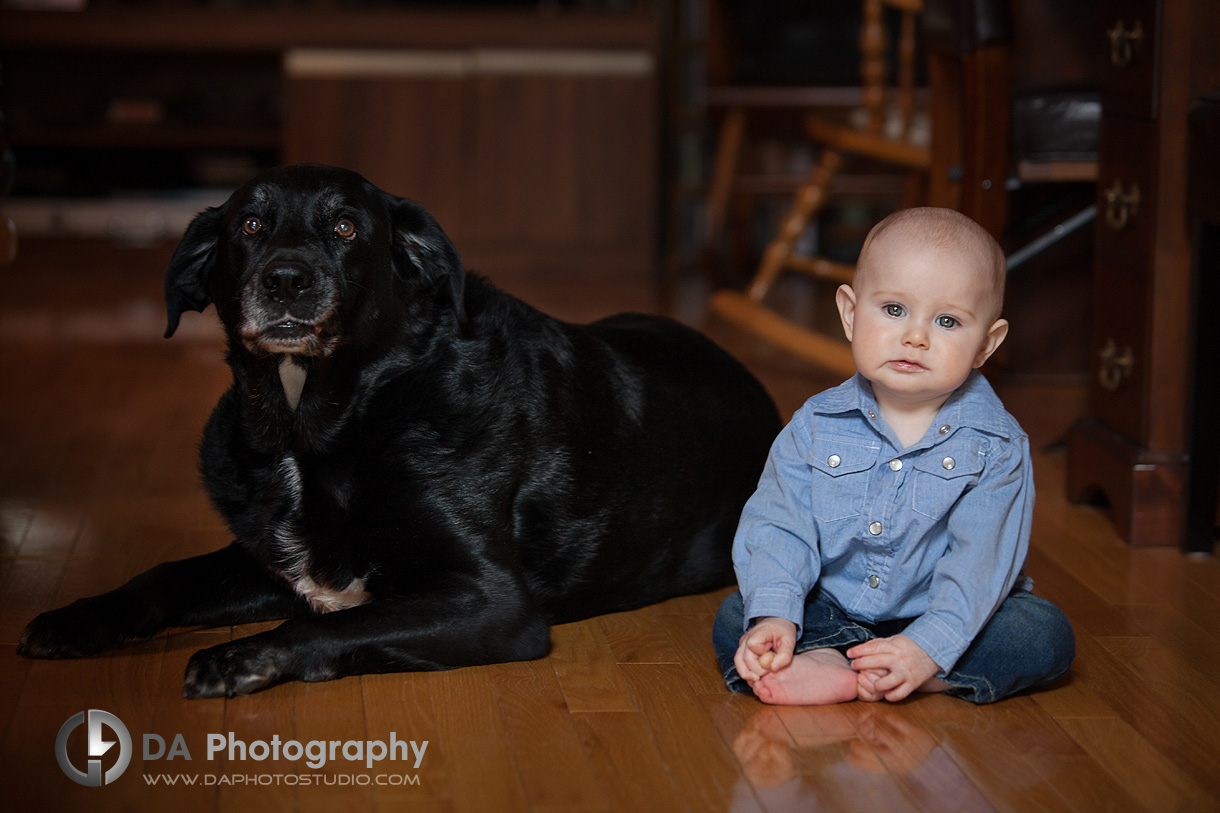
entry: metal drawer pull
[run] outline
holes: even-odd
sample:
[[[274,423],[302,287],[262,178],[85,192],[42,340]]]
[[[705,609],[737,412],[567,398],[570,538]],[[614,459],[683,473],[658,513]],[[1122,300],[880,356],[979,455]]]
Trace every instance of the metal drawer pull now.
[[[1105,219],[1108,226],[1114,230],[1121,230],[1127,226],[1129,219],[1139,211],[1140,195],[1138,184],[1132,184],[1129,192],[1124,193],[1120,179],[1116,180],[1111,188],[1104,193],[1106,205],[1105,210]]]
[[[1130,31],[1126,30],[1121,18],[1115,24],[1113,28],[1107,31],[1111,46],[1110,60],[1115,67],[1126,68],[1132,63],[1143,37],[1142,25],[1137,19]]]
[[[1116,391],[1122,382],[1130,373],[1134,364],[1134,357],[1130,346],[1126,347],[1121,354],[1118,352],[1116,344],[1111,338],[1102,350],[1100,355],[1099,382],[1103,389],[1110,392]]]

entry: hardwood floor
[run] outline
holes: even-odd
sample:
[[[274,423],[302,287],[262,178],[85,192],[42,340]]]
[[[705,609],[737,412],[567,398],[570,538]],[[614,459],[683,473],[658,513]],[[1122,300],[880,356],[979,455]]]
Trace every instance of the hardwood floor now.
[[[228,381],[212,316],[189,315],[176,339],[163,342],[159,276],[169,249],[122,252],[92,244],[29,244],[15,265],[0,269],[0,627],[0,784],[7,810],[192,810],[709,811],[969,811],[1220,810],[1220,563],[1161,549],[1132,549],[1121,542],[1101,511],[1063,500],[1063,456],[1052,449],[1078,405],[1079,394],[1067,386],[1013,387],[1004,393],[1043,451],[1037,457],[1038,500],[1029,570],[1038,591],[1067,610],[1078,636],[1078,658],[1069,676],[1050,688],[983,708],[935,695],[895,704],[779,709],[724,691],[710,647],[711,621],[723,591],[555,628],[553,653],[543,660],[437,673],[369,676],[319,684],[290,684],[235,701],[181,699],[181,674],[192,651],[256,629],[187,631],[81,661],[26,661],[13,648],[25,623],[37,612],[110,588],[159,561],[207,551],[229,541],[196,482],[193,455],[202,424]],[[113,784],[91,789],[68,780],[55,761],[55,737],[66,720],[89,708],[112,712],[132,736],[132,765]],[[622,307],[649,308],[651,292],[600,282],[538,281],[523,273],[499,277],[483,262],[492,279],[561,316],[584,319]],[[765,380],[786,415],[829,381],[789,362],[731,342]],[[340,742],[339,751],[316,769],[291,754],[256,761],[262,743]],[[346,760],[342,749],[393,738],[427,750],[377,762]],[[68,740],[70,759],[80,768],[89,757],[83,725]],[[163,738],[166,752],[177,757],[159,759],[153,734]],[[209,734],[226,744],[209,759]]]

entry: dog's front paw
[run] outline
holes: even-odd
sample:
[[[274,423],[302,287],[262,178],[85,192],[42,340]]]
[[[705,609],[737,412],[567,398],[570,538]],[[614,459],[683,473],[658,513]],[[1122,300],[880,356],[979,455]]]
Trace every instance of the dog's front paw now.
[[[77,601],[65,607],[40,614],[28,624],[21,637],[17,649],[18,654],[26,657],[54,659],[82,657],[119,646],[137,635],[129,609],[106,594]]]
[[[251,693],[283,681],[288,677],[284,671],[282,655],[266,645],[249,639],[244,639],[220,645],[195,653],[189,661],[184,678],[183,697],[190,698],[230,697]]]

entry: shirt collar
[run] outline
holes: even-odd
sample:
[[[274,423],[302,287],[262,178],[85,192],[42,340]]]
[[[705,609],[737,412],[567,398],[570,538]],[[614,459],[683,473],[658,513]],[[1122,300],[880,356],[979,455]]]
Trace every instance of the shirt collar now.
[[[978,370],[974,370],[963,384],[949,398],[941,408],[933,424],[934,429],[947,426],[952,430],[967,427],[1010,439],[1023,433],[1016,421],[1010,416],[986,379]],[[858,373],[842,384],[821,394],[814,412],[823,415],[839,415],[856,412],[870,421],[880,417],[880,412],[869,381]]]

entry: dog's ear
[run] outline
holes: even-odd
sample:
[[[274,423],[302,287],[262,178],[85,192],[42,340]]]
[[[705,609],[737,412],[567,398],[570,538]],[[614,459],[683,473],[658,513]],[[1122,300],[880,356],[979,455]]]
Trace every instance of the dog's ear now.
[[[406,275],[410,269],[431,283],[445,285],[460,325],[465,323],[464,299],[465,273],[457,250],[431,214],[415,202],[384,193],[386,197],[392,221],[392,237],[394,261],[399,273]]]
[[[165,338],[171,337],[177,328],[182,313],[189,310],[202,312],[212,301],[207,289],[214,264],[219,237],[222,211],[221,207],[211,207],[197,215],[186,230],[169,263],[164,283],[167,314],[167,327]]]

